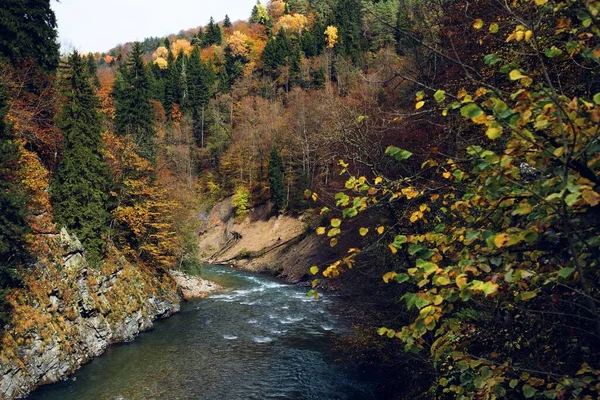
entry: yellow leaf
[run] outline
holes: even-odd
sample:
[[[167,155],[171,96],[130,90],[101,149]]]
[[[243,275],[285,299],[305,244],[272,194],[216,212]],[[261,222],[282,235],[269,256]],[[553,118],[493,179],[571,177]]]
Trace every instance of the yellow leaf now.
[[[499,25],[496,23],[492,23],[489,28],[489,32],[492,33],[497,33],[499,29]]]
[[[499,248],[503,247],[510,239],[510,237],[508,234],[502,233],[497,235],[496,236],[494,240],[494,244]]]
[[[320,227],[316,229],[316,231],[317,235],[321,235],[325,234],[326,230],[326,228],[324,227]]]
[[[341,220],[337,218],[335,218],[330,221],[332,227],[337,228],[341,225]]]
[[[446,172],[443,173],[443,177],[447,179],[450,179],[452,175],[451,173],[446,171]]]
[[[360,228],[359,232],[360,236],[364,236],[363,237],[367,235],[369,231],[369,229],[367,228],[361,227],[363,228]]]
[[[312,266],[310,269],[310,271],[312,275],[316,275],[319,271],[319,268],[316,266]]]
[[[503,128],[499,125],[491,125],[486,131],[486,135],[489,139],[493,140],[497,139],[501,136],[503,132]]]
[[[394,272],[389,272],[383,275],[383,280],[386,284],[390,282],[389,281],[394,279],[397,274]]]
[[[484,26],[484,22],[480,19],[476,19],[473,24],[473,28],[478,30],[482,28]]]
[[[382,177],[376,177],[374,181],[375,185],[376,185],[380,184],[383,180]]]
[[[527,30],[524,35],[524,37],[526,41],[530,41],[533,35],[533,32],[531,30]]]
[[[388,246],[390,250],[393,253],[391,254],[396,254],[398,250],[397,249],[396,247],[391,244],[388,245]]]
[[[600,195],[594,191],[592,190],[584,190],[582,193],[582,197],[586,203],[593,207],[599,204],[600,200]]]
[[[524,75],[522,75],[520,71],[516,70],[512,70],[509,75],[510,79],[514,81],[520,79],[524,77]]]
[[[425,101],[420,101],[416,103],[415,108],[417,110],[418,110],[424,106],[425,105]]]
[[[311,197],[314,202],[316,202],[318,199],[318,194],[316,193],[312,193],[312,196]]]
[[[515,39],[518,41],[524,40],[523,39],[525,35],[525,32],[520,30],[514,33],[515,37]]]
[[[385,228],[382,226],[381,226],[377,228],[377,233],[380,235],[384,233]]]
[[[546,3],[547,5],[548,0],[535,0],[536,5],[541,6],[545,5]]]

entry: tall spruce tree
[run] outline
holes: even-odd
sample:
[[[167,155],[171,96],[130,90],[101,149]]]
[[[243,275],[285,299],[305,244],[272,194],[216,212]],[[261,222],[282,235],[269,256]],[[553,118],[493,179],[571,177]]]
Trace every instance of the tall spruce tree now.
[[[224,28],[228,28],[232,27],[232,24],[230,19],[228,15],[226,15],[224,20],[223,22],[223,26]]]
[[[4,323],[8,321],[9,311],[4,300],[10,289],[18,285],[19,279],[16,267],[26,259],[25,235],[31,231],[25,219],[27,212],[25,196],[15,176],[15,172],[18,168],[19,148],[14,142],[12,126],[5,122],[6,112],[6,100],[2,84],[0,80],[0,221],[0,332]]]
[[[57,68],[59,60],[59,44],[57,43],[56,18],[48,0],[2,0],[0,8],[0,59],[4,58],[16,65],[23,59],[32,58],[39,67],[47,71],[53,71]]]
[[[96,61],[93,54],[89,53],[86,58],[88,71],[90,76],[90,78],[94,86],[98,88],[100,87],[100,82],[97,73],[97,66]]]
[[[276,148],[274,146],[271,150],[270,155],[268,171],[269,179],[269,184],[271,199],[278,210],[284,209],[286,199],[285,195],[283,162]]]
[[[208,47],[212,45],[220,45],[223,39],[222,36],[222,32],[220,26],[215,22],[213,17],[210,17],[209,23],[207,26],[206,31],[204,37],[204,47]]]
[[[335,24],[339,29],[339,41],[336,49],[344,56],[349,56],[355,64],[358,64],[362,58],[362,49],[363,47],[361,35],[362,18],[361,11],[362,8],[359,0],[339,0],[334,11]]]
[[[170,49],[169,50],[167,60],[168,66],[165,75],[165,94],[164,96],[165,100],[163,104],[166,114],[170,115],[173,105],[179,103],[179,84],[178,86],[179,79],[174,55]]]
[[[100,260],[104,249],[104,240],[103,235],[107,233],[109,224],[109,204],[110,174],[102,153],[102,140],[101,136],[102,122],[99,112],[99,101],[90,83],[90,79],[84,59],[75,51],[68,59],[61,82],[65,102],[56,124],[61,129],[65,139],[65,150],[51,187],[55,221],[59,227],[65,227],[76,234],[84,246],[89,260],[94,264]]]
[[[136,42],[125,63],[119,71],[120,77],[112,93],[115,99],[117,132],[122,135],[131,135],[134,139],[138,149],[138,154],[154,162],[156,151],[154,140],[156,135],[153,121],[154,117],[153,109],[150,103],[150,82],[147,69],[142,58],[141,44]]]

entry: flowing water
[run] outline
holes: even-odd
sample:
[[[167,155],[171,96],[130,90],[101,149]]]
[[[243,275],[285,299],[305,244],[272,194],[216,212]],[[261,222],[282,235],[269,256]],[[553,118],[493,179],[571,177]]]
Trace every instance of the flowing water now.
[[[132,343],[111,346],[104,355],[92,361],[66,381],[40,388],[32,394],[31,399],[211,399],[225,400],[245,399],[371,399],[375,378],[346,363],[335,362],[338,356],[332,349],[333,334],[349,330],[348,321],[344,320],[336,299],[326,296],[317,301],[305,296],[307,289],[282,284],[270,278],[222,267],[203,267],[202,276],[222,284],[227,289],[206,299],[185,303],[179,314],[156,323],[154,331],[142,334]]]

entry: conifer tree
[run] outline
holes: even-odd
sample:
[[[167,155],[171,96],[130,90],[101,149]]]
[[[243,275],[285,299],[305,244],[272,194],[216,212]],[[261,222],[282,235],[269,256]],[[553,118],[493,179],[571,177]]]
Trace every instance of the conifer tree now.
[[[69,58],[61,81],[65,101],[57,123],[65,138],[65,148],[63,157],[51,186],[55,221],[58,227],[65,227],[76,234],[84,246],[89,260],[93,265],[100,260],[104,247],[103,235],[107,233],[109,224],[109,204],[110,174],[102,153],[102,140],[101,136],[102,122],[99,112],[99,101],[90,83],[90,79],[84,59],[75,51]]]
[[[97,75],[97,65],[93,54],[89,53],[87,56],[87,68],[92,82],[95,87],[98,88],[100,87],[100,83],[99,79]]]
[[[165,100],[163,105],[166,113],[169,115],[172,109],[173,105],[179,103],[179,94],[178,77],[177,68],[174,55],[169,48],[168,58],[167,59],[168,65],[165,76]]]
[[[270,151],[269,167],[268,171],[269,175],[269,184],[271,199],[278,210],[285,208],[285,198],[284,175],[283,162],[276,148],[274,147]]]
[[[18,147],[14,142],[11,125],[5,122],[6,112],[5,96],[1,80],[0,83],[0,220],[0,331],[8,318],[9,311],[4,303],[4,299],[9,290],[17,285],[19,281],[16,266],[26,258],[27,253],[25,249],[25,235],[31,230],[25,219],[27,212],[26,199],[19,185],[16,181],[14,173],[18,166],[19,152]]]
[[[232,27],[232,24],[230,19],[228,15],[226,15],[223,22],[223,26],[224,28],[228,28]]]
[[[216,22],[215,24],[214,20],[212,16],[207,27],[204,39],[204,47],[208,47],[212,45],[220,45],[222,42],[222,32],[220,27]]]
[[[120,79],[120,84],[116,86],[113,95],[115,99],[117,132],[121,135],[131,135],[138,147],[138,154],[150,160],[154,160],[156,151],[154,141],[155,135],[153,109],[150,103],[150,83],[147,70],[143,60],[140,42],[136,42],[124,65],[119,71]]]
[[[57,68],[59,60],[59,44],[57,43],[56,18],[48,0],[3,0],[0,9],[0,59],[6,59],[15,65],[25,58],[32,58],[39,67],[47,71],[52,72]]]
[[[339,31],[339,41],[336,49],[344,56],[350,56],[355,64],[358,64],[362,57],[362,48],[361,27],[362,21],[361,8],[361,4],[359,0],[339,0],[334,11],[335,24]]]

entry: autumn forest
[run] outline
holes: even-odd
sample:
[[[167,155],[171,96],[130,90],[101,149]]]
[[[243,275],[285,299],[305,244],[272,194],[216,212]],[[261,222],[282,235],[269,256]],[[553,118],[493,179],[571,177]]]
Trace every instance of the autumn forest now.
[[[59,53],[56,19],[48,1],[3,0],[0,10],[0,360],[0,376],[32,375],[25,348],[48,349],[58,339],[63,350],[80,335],[77,321],[99,315],[113,331],[134,311],[150,315],[145,298],[174,299],[178,296],[170,271],[200,268],[205,262],[198,237],[203,231],[203,215],[229,197],[235,221],[255,221],[255,210],[269,206],[265,219],[288,216],[308,225],[299,240],[312,236],[318,245],[302,279],[308,297],[317,300],[331,292],[345,299],[354,329],[336,340],[342,363],[354,363],[380,376],[374,396],[383,399],[592,399],[600,397],[600,0],[268,0],[249,9],[247,20],[233,21],[227,16],[214,16],[207,25],[117,46],[103,53]],[[0,398],[20,397],[39,384],[55,381],[42,374],[22,390],[0,381]],[[260,256],[248,250],[240,259]]]

